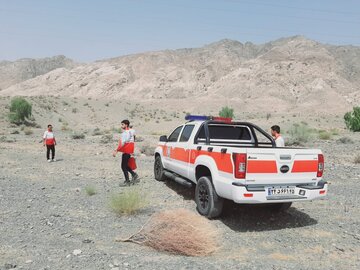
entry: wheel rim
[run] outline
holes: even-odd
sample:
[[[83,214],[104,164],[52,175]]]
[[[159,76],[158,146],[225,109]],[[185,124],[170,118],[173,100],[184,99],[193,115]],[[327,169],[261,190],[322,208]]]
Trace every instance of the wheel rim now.
[[[209,194],[208,190],[205,185],[201,184],[200,184],[199,188],[199,192],[198,196],[201,208],[204,209],[206,209],[208,207],[209,201]]]
[[[155,173],[156,177],[160,177],[158,176],[160,175],[162,170],[161,165],[159,160],[156,160],[155,165]]]

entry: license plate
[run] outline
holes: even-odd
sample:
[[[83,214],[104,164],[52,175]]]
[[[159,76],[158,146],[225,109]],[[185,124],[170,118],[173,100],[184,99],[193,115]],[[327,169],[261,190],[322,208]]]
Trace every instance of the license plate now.
[[[280,196],[295,195],[295,187],[267,187],[267,195],[270,196]]]

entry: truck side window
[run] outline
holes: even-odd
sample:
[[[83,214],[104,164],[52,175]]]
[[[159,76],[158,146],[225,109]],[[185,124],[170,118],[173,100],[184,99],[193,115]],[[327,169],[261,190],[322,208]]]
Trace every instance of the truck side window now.
[[[177,142],[177,140],[179,136],[180,132],[182,128],[182,126],[181,126],[177,128],[176,128],[170,136],[169,135],[168,142]]]
[[[194,125],[186,125],[183,130],[180,138],[180,142],[187,142],[189,139],[191,135],[194,128]]]

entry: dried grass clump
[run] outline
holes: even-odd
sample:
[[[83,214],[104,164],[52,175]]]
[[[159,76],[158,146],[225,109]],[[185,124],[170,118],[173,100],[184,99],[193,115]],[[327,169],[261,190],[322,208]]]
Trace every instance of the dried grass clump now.
[[[164,251],[174,254],[190,256],[205,256],[215,252],[218,248],[218,233],[209,220],[186,209],[178,209],[174,210],[169,210],[152,215],[148,222],[141,228],[141,230],[127,239],[119,240],[125,242],[131,242],[144,245],[149,246],[159,251]]]

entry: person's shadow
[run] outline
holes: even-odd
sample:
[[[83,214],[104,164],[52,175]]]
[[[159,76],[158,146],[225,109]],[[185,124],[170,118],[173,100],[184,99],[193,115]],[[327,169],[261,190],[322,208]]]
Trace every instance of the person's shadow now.
[[[271,206],[264,204],[262,205],[238,204],[225,199],[222,214],[217,219],[234,231],[244,232],[251,231],[265,231],[278,230],[286,228],[293,228],[310,226],[318,223],[317,221],[304,212],[300,211],[296,208],[296,203],[294,203],[292,207],[286,211],[282,212],[276,212]],[[167,187],[173,190],[185,200],[194,200],[195,196],[195,186],[188,188],[181,185],[171,180],[168,180],[164,182]]]

